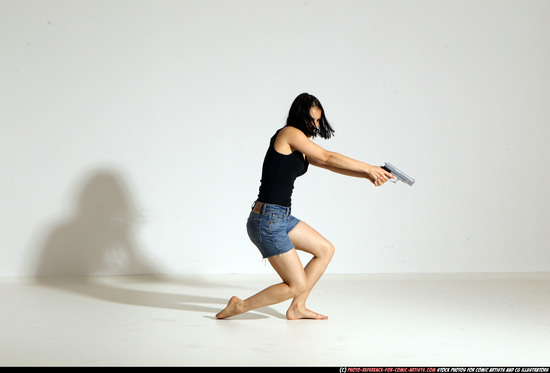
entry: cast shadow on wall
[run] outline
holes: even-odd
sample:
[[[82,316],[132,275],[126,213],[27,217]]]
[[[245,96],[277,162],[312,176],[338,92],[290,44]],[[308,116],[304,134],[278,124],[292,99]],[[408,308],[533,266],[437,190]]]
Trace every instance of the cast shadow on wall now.
[[[135,207],[126,184],[117,171],[102,169],[93,171],[83,184],[74,204],[74,208],[65,219],[51,229],[39,253],[35,271],[36,276],[89,276],[105,274],[150,274],[156,271],[152,263],[145,258],[135,239],[134,231],[139,215]]]
[[[38,252],[34,271],[36,284],[94,298],[123,304],[201,312],[205,312],[214,315],[224,307],[228,299],[215,298],[206,296],[145,290],[138,290],[141,284],[162,286],[168,282],[177,287],[198,289],[199,293],[208,292],[208,288],[223,286],[218,284],[202,281],[196,278],[180,277],[175,279],[164,276],[154,276],[162,273],[144,253],[137,241],[134,232],[138,224],[139,216],[127,185],[119,173],[113,170],[102,169],[93,171],[85,181],[77,197],[74,209],[67,218],[51,228]],[[111,274],[132,275],[145,274],[150,276],[136,276],[119,278],[100,276]],[[280,318],[278,312],[266,308],[260,311]],[[255,318],[264,317],[257,314],[249,314],[241,318]]]

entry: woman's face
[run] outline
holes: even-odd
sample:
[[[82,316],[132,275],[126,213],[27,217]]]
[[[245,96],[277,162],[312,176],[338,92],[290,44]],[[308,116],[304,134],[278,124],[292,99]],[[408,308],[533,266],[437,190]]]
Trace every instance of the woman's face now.
[[[320,125],[320,120],[322,115],[322,111],[319,108],[315,107],[311,107],[310,110],[310,115],[313,119],[313,125],[318,129]]]

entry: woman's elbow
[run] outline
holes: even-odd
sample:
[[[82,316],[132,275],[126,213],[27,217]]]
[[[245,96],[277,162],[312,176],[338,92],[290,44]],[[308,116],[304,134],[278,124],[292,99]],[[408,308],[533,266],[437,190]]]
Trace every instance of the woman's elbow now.
[[[323,158],[322,160],[326,165],[333,166],[337,166],[337,155],[339,154],[332,152],[328,151],[323,154]]]
[[[312,154],[308,154],[308,160],[311,165],[322,167],[333,166],[336,160],[336,153],[329,151],[323,149],[322,151],[313,153]]]

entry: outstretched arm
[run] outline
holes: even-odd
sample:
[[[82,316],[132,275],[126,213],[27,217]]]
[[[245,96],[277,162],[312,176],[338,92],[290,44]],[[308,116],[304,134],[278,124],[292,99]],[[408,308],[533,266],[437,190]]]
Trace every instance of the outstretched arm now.
[[[336,173],[344,175],[353,177],[370,179],[367,173],[363,172],[352,171],[332,166],[326,163],[320,162],[314,158],[308,158],[310,164],[314,166],[326,169]]]
[[[316,166],[322,167],[338,173],[350,176],[367,178],[377,186],[384,184],[390,178],[395,177],[390,173],[379,167],[370,165],[364,162],[358,161],[335,152],[328,151],[313,142],[304,135],[302,131],[292,127],[286,127],[282,133],[284,139],[292,148],[297,149],[308,157],[310,163]]]
[[[374,184],[378,186],[382,185],[385,181],[378,180],[373,178],[370,174],[364,172],[360,172],[352,171],[328,165],[329,164],[319,162],[313,158],[309,160],[310,164],[322,168],[329,170],[336,173],[348,176],[360,178],[365,178],[369,180]],[[394,178],[396,177],[390,174],[389,178]],[[370,166],[373,167],[378,167],[376,166]]]

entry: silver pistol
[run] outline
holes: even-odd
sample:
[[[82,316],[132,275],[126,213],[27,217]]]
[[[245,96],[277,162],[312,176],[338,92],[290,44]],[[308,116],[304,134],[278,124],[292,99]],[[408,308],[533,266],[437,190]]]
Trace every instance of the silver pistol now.
[[[396,184],[397,180],[399,180],[411,186],[414,184],[415,180],[401,171],[391,164],[386,162],[384,166],[380,167],[382,168],[388,172],[390,172],[396,178],[388,180]]]

